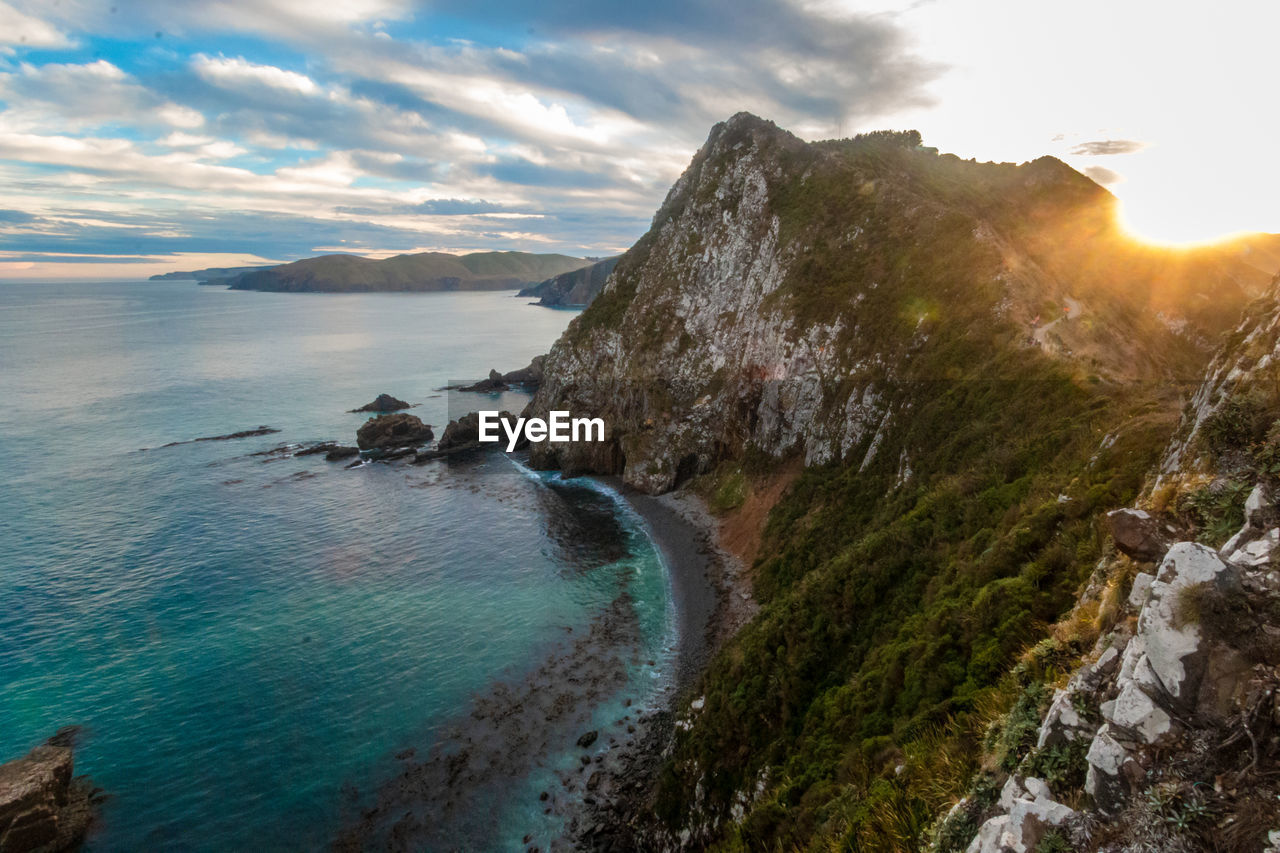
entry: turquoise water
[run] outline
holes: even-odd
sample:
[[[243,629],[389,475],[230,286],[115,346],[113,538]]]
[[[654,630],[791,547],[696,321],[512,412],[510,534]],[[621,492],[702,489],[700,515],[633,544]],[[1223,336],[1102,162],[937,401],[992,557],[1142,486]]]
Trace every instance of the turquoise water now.
[[[95,284],[0,284],[0,453],[7,469],[0,495],[0,760],[18,756],[65,724],[84,726],[76,767],[111,794],[90,850],[322,849],[403,765],[405,749],[429,756],[499,683],[517,683],[587,633],[603,611],[622,602],[636,633],[625,656],[626,685],[594,697],[581,711],[602,726],[619,716],[623,701],[654,702],[671,655],[671,608],[665,573],[637,518],[602,487],[530,472],[499,453],[458,464],[368,465],[349,471],[318,456],[252,455],[284,443],[351,439],[363,416],[345,412],[385,391],[421,405],[413,413],[440,427],[448,401],[433,390],[451,380],[519,367],[552,343],[572,315],[533,308],[507,294],[303,295],[234,292],[181,281]],[[463,813],[443,833],[459,846],[505,849],[528,834],[545,844],[564,828],[561,808],[547,816],[536,795],[576,758],[568,729],[509,767],[510,778],[459,790]],[[277,427],[279,435],[162,446],[261,426]],[[522,399],[512,394],[497,404],[518,410]]]

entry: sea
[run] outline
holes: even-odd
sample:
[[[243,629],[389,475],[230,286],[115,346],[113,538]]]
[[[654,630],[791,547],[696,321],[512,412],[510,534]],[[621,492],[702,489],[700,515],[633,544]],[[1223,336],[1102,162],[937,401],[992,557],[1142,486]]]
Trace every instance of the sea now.
[[[385,392],[415,404],[411,412],[440,431],[462,401],[441,386],[523,366],[552,344],[574,315],[531,305],[511,293],[281,294],[235,291],[186,281],[0,283],[0,761],[19,757],[65,726],[77,727],[76,774],[88,774],[105,795],[88,851],[310,850],[395,844],[418,849],[514,850],[557,845],[584,794],[582,758],[624,746],[631,721],[665,701],[676,642],[670,579],[642,521],[607,485],[530,470],[520,458],[493,451],[422,465],[372,462],[353,468],[292,452],[316,441],[351,444],[366,415],[349,412]],[[476,396],[473,407],[518,410],[527,398],[511,392]],[[280,432],[237,439],[196,441],[264,426]],[[588,730],[600,733],[588,749],[577,744]]]

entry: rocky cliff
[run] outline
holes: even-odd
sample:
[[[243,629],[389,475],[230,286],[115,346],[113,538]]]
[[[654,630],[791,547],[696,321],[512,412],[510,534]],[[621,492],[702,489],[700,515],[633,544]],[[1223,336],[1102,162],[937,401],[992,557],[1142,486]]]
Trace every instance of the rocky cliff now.
[[[519,296],[536,297],[539,305],[547,307],[584,307],[591,303],[603,288],[605,282],[617,264],[619,257],[612,257],[595,263],[587,267],[558,275],[520,291]]]
[[[775,458],[797,453],[810,465],[876,455],[884,432],[904,410],[893,389],[907,382],[1019,374],[996,363],[1000,354],[1021,350],[1033,361],[1043,352],[1071,358],[1079,372],[1102,382],[1196,376],[1210,343],[1269,278],[1246,261],[1237,246],[1185,253],[1139,246],[1116,228],[1112,195],[1052,157],[1017,166],[968,162],[920,148],[916,134],[875,134],[854,140],[808,144],[760,119],[743,113],[716,127],[657,214],[650,230],[620,261],[601,295],[548,354],[548,377],[532,409],[568,408],[604,415],[614,429],[611,447],[583,446],[543,453],[539,463],[619,474],[638,488],[658,493],[751,449]]]
[[[745,113],[718,126],[670,192],[647,234],[621,258],[597,299],[574,321],[546,358],[543,382],[526,415],[559,408],[606,418],[608,442],[535,448],[535,465],[617,474],[646,492],[686,487],[705,495],[751,566],[760,612],[718,655],[681,711],[652,801],[624,817],[635,845],[662,848],[919,850],[966,848],[983,825],[1001,841],[1012,826],[1044,826],[1085,806],[1088,741],[1036,744],[1043,717],[1068,676],[1121,614],[1108,513],[1149,494],[1172,518],[1145,532],[1157,608],[1219,575],[1161,561],[1173,541],[1229,534],[1251,489],[1204,473],[1174,478],[1208,439],[1231,464],[1270,423],[1267,407],[1232,402],[1226,422],[1212,419],[1201,380],[1224,335],[1266,369],[1257,335],[1235,329],[1242,311],[1265,292],[1273,274],[1254,263],[1271,237],[1181,252],[1137,244],[1118,228],[1111,194],[1051,157],[1020,165],[969,162],[922,147],[917,133],[888,133],[810,144]],[[1114,710],[1110,670],[1082,678],[1098,688],[1097,726]],[[1213,363],[1219,385],[1238,382],[1237,364]],[[1187,400],[1201,426],[1178,423]],[[1035,844],[1070,842],[1045,830]]]

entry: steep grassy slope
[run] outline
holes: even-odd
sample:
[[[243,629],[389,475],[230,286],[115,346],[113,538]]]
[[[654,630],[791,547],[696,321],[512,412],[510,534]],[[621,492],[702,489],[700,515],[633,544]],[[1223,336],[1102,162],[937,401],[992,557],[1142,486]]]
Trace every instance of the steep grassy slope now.
[[[513,252],[492,252],[457,255],[431,252],[376,260],[350,255],[327,255],[243,274],[230,281],[231,289],[291,292],[338,292],[484,290],[516,289],[525,284],[586,266],[587,261],[562,255]]]
[[[968,785],[985,724],[1013,701],[1002,680],[1010,664],[1068,609],[1106,546],[1097,513],[1133,500],[1178,418],[1180,389],[1198,377],[1217,338],[1268,280],[1237,245],[1183,252],[1140,246],[1116,229],[1112,196],[1051,157],[1022,165],[973,163],[921,149],[916,134],[874,134],[853,140],[807,144],[750,115],[719,125],[671,192],[647,234],[620,261],[604,290],[552,349],[532,413],[558,408],[605,416],[610,442],[538,448],[534,462],[575,471],[609,471],[650,492],[691,484],[729,514],[783,466],[799,461],[804,471],[770,514],[754,568],[761,613],[716,657],[680,729],[654,801],[659,824],[642,828],[650,841],[788,850],[829,844],[857,849],[911,849],[938,809]],[[898,779],[893,768],[921,749],[952,758],[949,771]]]

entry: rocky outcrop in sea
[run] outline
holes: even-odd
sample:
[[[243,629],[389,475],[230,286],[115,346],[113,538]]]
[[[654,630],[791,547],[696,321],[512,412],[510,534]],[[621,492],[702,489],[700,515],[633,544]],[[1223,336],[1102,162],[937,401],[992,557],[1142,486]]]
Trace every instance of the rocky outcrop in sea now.
[[[366,451],[375,450],[384,451],[421,446],[435,438],[431,426],[423,423],[419,418],[413,415],[400,413],[383,415],[370,419],[357,430],[357,444],[360,450]]]
[[[74,777],[73,731],[66,730],[22,757],[0,765],[0,853],[61,853],[77,849],[84,840],[94,816],[94,808],[102,797],[87,777]]]

